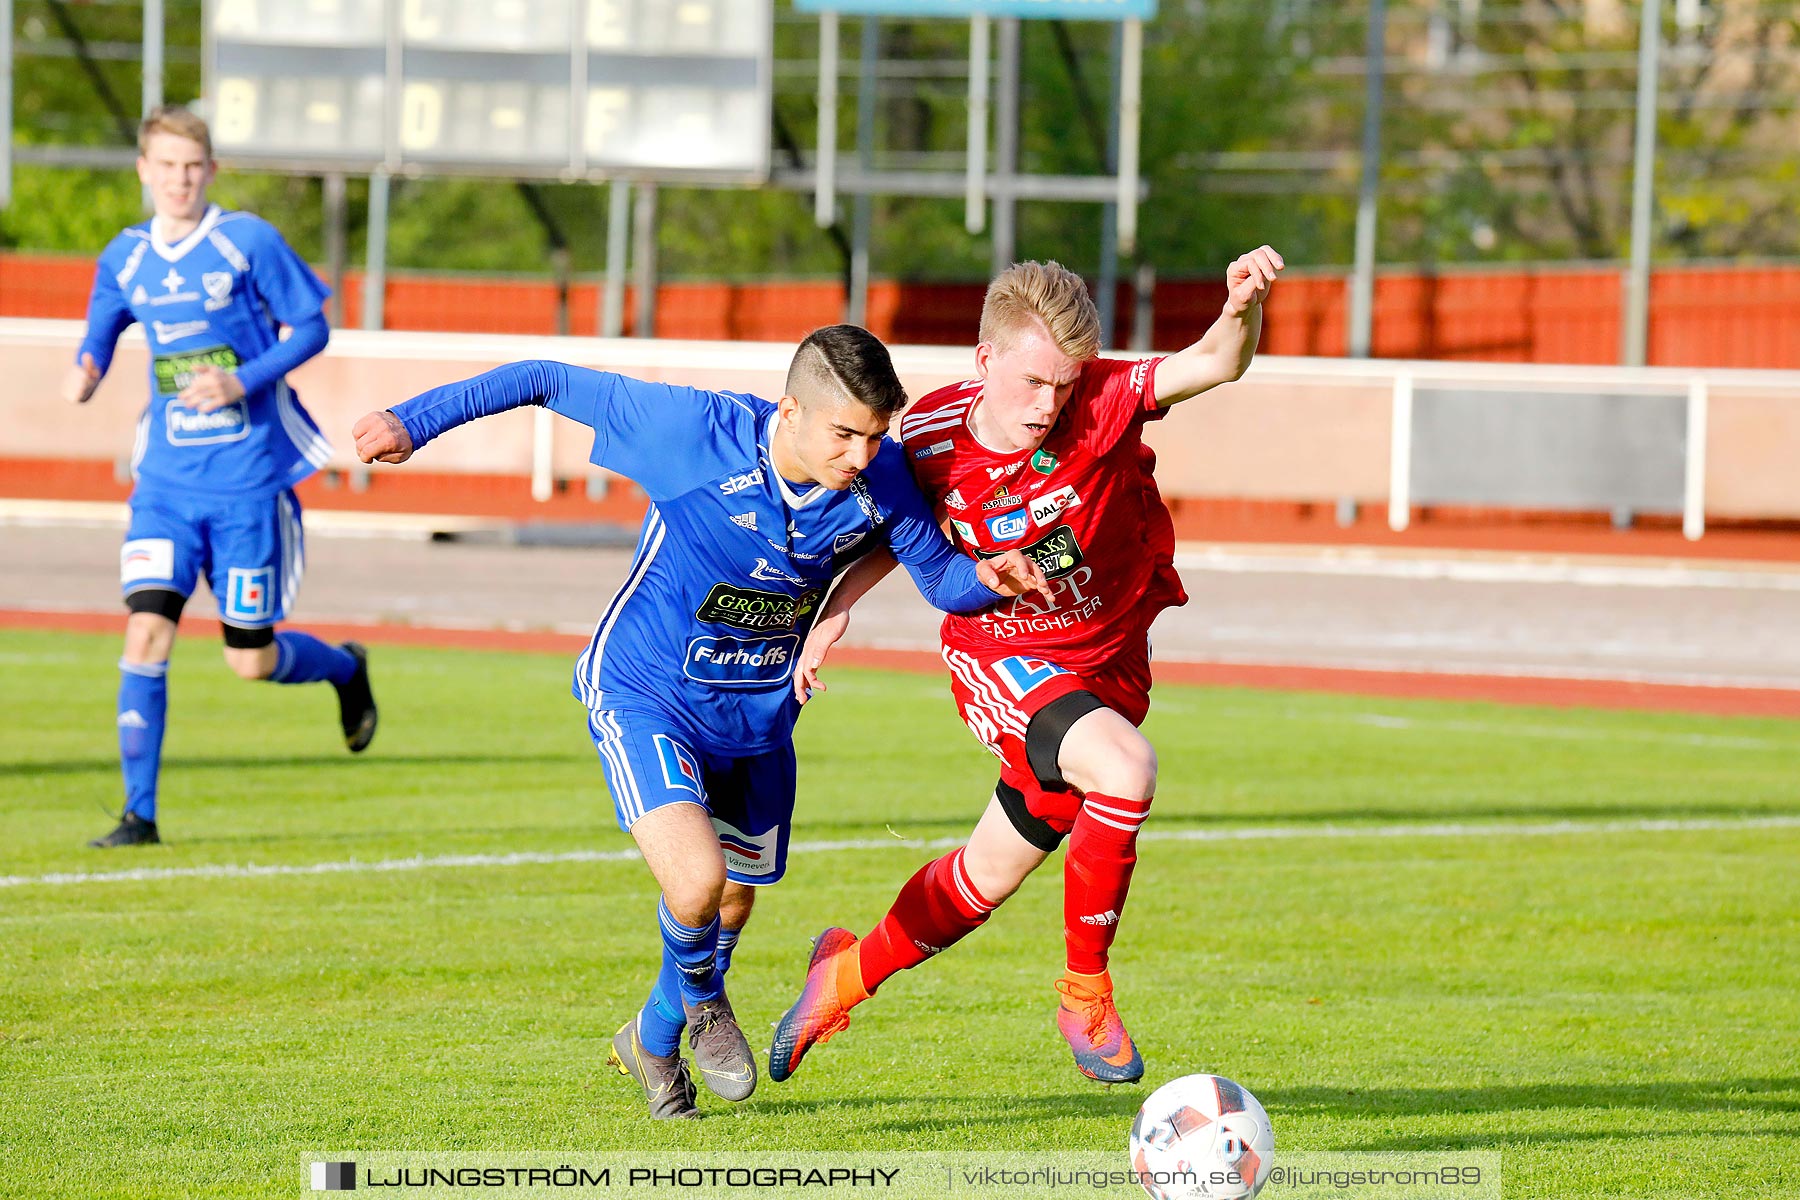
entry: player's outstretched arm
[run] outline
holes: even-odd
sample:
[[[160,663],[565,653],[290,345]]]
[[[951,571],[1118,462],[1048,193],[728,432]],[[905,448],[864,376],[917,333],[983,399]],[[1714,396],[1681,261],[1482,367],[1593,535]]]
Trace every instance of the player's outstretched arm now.
[[[888,548],[878,547],[863,556],[841,576],[815,621],[803,646],[793,681],[795,696],[802,705],[815,693],[828,690],[817,675],[831,649],[848,632],[851,608],[897,566],[897,560]]]
[[[1162,361],[1156,368],[1154,387],[1158,405],[1165,408],[1218,385],[1242,378],[1255,354],[1262,324],[1262,305],[1286,263],[1273,248],[1265,245],[1236,259],[1227,270],[1228,298],[1221,315],[1197,342]]]

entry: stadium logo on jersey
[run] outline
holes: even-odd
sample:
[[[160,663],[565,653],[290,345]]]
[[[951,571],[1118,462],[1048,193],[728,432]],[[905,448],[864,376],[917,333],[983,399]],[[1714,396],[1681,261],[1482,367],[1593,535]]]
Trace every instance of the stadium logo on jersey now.
[[[122,584],[127,585],[140,580],[169,580],[173,574],[174,551],[172,539],[134,539],[124,542],[121,548],[120,567]]]
[[[952,519],[950,524],[964,543],[972,547],[977,545],[977,538],[971,525],[963,521]]]
[[[130,302],[134,306],[146,304],[148,300],[148,296],[144,287],[141,284],[136,286],[131,295]]]
[[[731,516],[730,520],[740,527],[753,532],[757,531],[757,522],[756,515],[753,511]]]
[[[864,540],[867,535],[863,532],[840,534],[833,541],[833,555],[842,554],[853,548]]]
[[[152,327],[157,341],[165,343],[198,335],[210,329],[210,321],[203,319],[171,323],[152,321]]]
[[[256,568],[229,568],[227,594],[224,616],[229,621],[243,621],[260,622],[267,621],[273,613],[274,595],[274,567]]]
[[[1081,498],[1072,486],[1067,486],[1036,498],[1031,503],[1031,515],[1033,523],[1040,526],[1047,524],[1066,509],[1081,505]]]
[[[712,821],[728,870],[740,876],[763,878],[779,875],[783,865],[781,849],[783,826],[777,825],[760,834],[749,834],[714,815]]]
[[[1067,576],[1081,566],[1084,560],[1083,551],[1070,526],[1060,525],[1037,541],[1023,549],[1023,553],[1034,560],[1050,580]]]
[[[202,275],[202,286],[209,297],[203,306],[207,312],[215,312],[229,305],[234,277],[230,272],[207,272]]]
[[[994,515],[986,519],[986,525],[992,539],[997,542],[1014,540],[1024,535],[1029,527],[1029,516],[1023,509]]]
[[[666,787],[671,790],[686,790],[698,797],[705,798],[702,774],[696,760],[687,748],[666,735],[661,733],[653,735],[653,743],[657,753]]]
[[[802,586],[806,581],[795,576],[782,572],[771,565],[767,559],[759,557],[755,566],[751,569],[750,574],[752,578],[764,581],[775,582],[787,582]]]
[[[913,453],[913,459],[919,460],[931,457],[948,451],[953,448],[953,442],[949,440],[943,440],[922,448]]]
[[[1015,698],[1021,700],[1031,692],[1058,676],[1070,673],[1052,662],[1036,657],[1015,656],[998,660],[994,665],[995,672]]]
[[[958,487],[945,496],[944,500],[945,508],[960,509],[968,506]]]
[[[249,433],[247,402],[241,399],[218,409],[203,413],[183,406],[178,399],[170,399],[165,412],[166,439],[171,445],[188,446],[243,440]]]
[[[729,477],[718,485],[722,493],[727,496],[734,495],[749,488],[761,485],[765,478],[761,467],[748,472]]]
[[[683,673],[694,681],[721,687],[761,686],[780,683],[788,678],[798,647],[797,634],[767,639],[741,639],[733,637],[702,637],[689,640]]]
[[[800,620],[812,613],[820,594],[817,589],[809,589],[797,597],[783,593],[743,588],[720,582],[714,586],[696,613],[696,619],[705,623],[721,624],[753,632],[792,631]]]

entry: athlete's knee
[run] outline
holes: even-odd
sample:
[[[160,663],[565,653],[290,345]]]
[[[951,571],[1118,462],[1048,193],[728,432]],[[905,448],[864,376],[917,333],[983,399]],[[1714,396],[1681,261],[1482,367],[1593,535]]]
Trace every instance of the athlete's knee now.
[[[1032,860],[983,852],[981,848],[971,844],[964,852],[964,866],[970,881],[983,898],[996,907],[1015,894],[1042,857]]]
[[[230,669],[241,678],[248,680],[261,680],[269,678],[274,672],[279,660],[279,652],[275,642],[275,631],[271,628],[243,628],[227,624],[222,626],[225,660]]]
[[[1065,779],[1084,792],[1094,792],[1126,799],[1140,800],[1154,797],[1157,783],[1158,763],[1155,749],[1141,733],[1122,717],[1108,711],[1109,721],[1098,721],[1086,730],[1078,725],[1064,742],[1062,764]]]
[[[133,611],[127,620],[122,658],[129,663],[160,663],[168,660],[176,637],[177,627],[176,622],[158,613],[146,611]]]
[[[695,927],[706,925],[716,916],[722,915],[722,901],[727,882],[721,865],[716,874],[706,866],[696,864],[696,869],[664,884],[663,891],[664,902],[675,919],[684,925]]]
[[[226,646],[223,650],[224,659],[229,668],[240,678],[251,681],[264,680],[273,674],[278,659],[274,646],[262,648],[243,648]]]

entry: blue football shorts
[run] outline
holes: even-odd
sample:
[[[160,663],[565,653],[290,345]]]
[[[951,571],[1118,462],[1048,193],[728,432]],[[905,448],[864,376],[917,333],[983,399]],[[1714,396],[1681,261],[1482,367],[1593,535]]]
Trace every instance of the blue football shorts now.
[[[305,567],[301,507],[291,489],[262,499],[198,500],[163,494],[150,496],[135,493],[130,502],[130,521],[120,558],[122,595],[153,588],[190,595],[203,574],[218,603],[220,620],[229,625],[249,629],[268,627],[284,619],[296,597]]]
[[[671,804],[696,803],[710,814],[731,881],[748,885],[768,885],[779,881],[785,870],[796,788],[796,762],[792,743],[750,756],[729,757],[696,750],[671,720],[638,710],[606,709],[589,712],[589,726],[614,802],[618,824],[626,832],[648,812]]]

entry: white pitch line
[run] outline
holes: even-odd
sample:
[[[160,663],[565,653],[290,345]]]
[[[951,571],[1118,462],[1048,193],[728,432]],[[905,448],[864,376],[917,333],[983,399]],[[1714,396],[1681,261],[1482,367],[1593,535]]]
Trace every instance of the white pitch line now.
[[[1205,550],[1179,550],[1173,560],[1179,570],[1255,574],[1298,574],[1485,583],[1555,584],[1599,587],[1682,588],[1762,590],[1783,592],[1800,591],[1800,572],[1784,564],[1773,564],[1767,569],[1704,566],[1675,563],[1649,565],[1561,561],[1539,558],[1511,560],[1418,557],[1395,558],[1354,551],[1328,551],[1311,555],[1242,554],[1214,548]]]
[[[1142,841],[1205,842],[1487,837],[1532,837],[1616,833],[1669,833],[1800,828],[1800,816],[1779,816],[1701,819],[1649,819],[1502,824],[1441,823],[1362,826],[1273,826],[1224,829],[1148,830],[1139,835]],[[466,867],[508,867],[530,865],[627,862],[640,858],[637,850],[585,851],[523,852],[500,855],[458,855],[363,861],[353,860],[297,865],[215,864],[178,868],[142,868],[119,872],[53,873],[36,876],[0,876],[0,888],[142,882],[198,878],[233,879],[340,874],[369,874]],[[925,840],[892,838],[792,843],[789,854],[874,850],[890,848],[933,849],[962,845],[967,838],[948,837]]]

